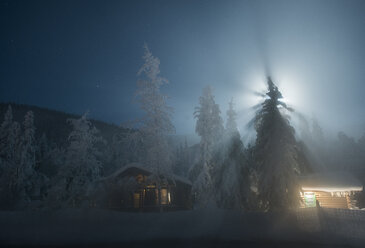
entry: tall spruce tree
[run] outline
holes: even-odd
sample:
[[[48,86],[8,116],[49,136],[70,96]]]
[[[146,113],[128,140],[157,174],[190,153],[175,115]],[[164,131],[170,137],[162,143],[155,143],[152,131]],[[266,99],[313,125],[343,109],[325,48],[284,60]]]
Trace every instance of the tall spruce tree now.
[[[145,52],[143,57],[144,63],[138,72],[139,78],[137,85],[136,97],[141,107],[145,114],[141,122],[140,132],[142,136],[143,141],[146,152],[144,162],[152,171],[160,177],[167,177],[172,173],[171,154],[167,141],[167,135],[171,134],[175,130],[171,120],[172,108],[167,105],[166,101],[168,97],[161,92],[161,86],[167,84],[168,80],[160,76],[160,60],[152,55],[146,43],[144,46]]]
[[[237,127],[236,118],[237,114],[233,106],[233,99],[229,103],[229,108],[227,112],[227,119],[223,142],[219,153],[215,153],[220,157],[218,168],[215,172],[216,183],[217,199],[218,206],[224,208],[230,208],[243,209],[247,208],[250,195],[250,188],[249,171],[247,165],[247,160],[245,154],[245,149],[239,132]]]
[[[166,183],[168,178],[172,179],[172,154],[167,139],[168,135],[173,133],[175,130],[171,120],[171,116],[173,111],[166,101],[168,97],[161,92],[161,86],[167,84],[168,80],[160,76],[160,60],[152,55],[146,43],[144,46],[145,52],[143,57],[144,63],[138,72],[139,79],[137,83],[138,88],[136,92],[136,96],[139,103],[145,114],[142,120],[140,128],[140,132],[144,148],[146,152],[142,161],[153,173],[151,179],[157,184],[158,192],[158,200],[160,208],[162,212],[161,197],[161,190],[162,184]]]
[[[232,98],[231,101],[229,103],[229,109],[228,109],[226,114],[227,114],[226,130],[226,134],[229,138],[230,137],[237,135],[238,132],[236,119],[237,115],[236,111],[234,109],[234,103]]]
[[[195,109],[194,116],[197,119],[196,124],[196,133],[201,137],[200,146],[200,162],[193,167],[191,173],[194,180],[193,189],[197,199],[197,203],[204,206],[209,202],[213,202],[216,194],[214,187],[215,183],[215,179],[212,177],[216,166],[214,159],[214,152],[218,147],[224,132],[223,121],[220,115],[219,105],[215,101],[210,86],[204,88],[203,93],[199,100],[200,106]]]
[[[262,103],[262,107],[257,113],[255,119],[255,127],[257,134],[256,144],[254,150],[254,157],[257,165],[258,175],[258,186],[259,196],[262,208],[269,211],[289,209],[295,207],[299,204],[299,190],[297,177],[300,173],[300,166],[298,160],[298,150],[293,128],[290,124],[287,116],[281,112],[285,110],[286,105],[279,100],[284,97],[269,77],[268,80],[268,91],[266,94],[268,98]]]

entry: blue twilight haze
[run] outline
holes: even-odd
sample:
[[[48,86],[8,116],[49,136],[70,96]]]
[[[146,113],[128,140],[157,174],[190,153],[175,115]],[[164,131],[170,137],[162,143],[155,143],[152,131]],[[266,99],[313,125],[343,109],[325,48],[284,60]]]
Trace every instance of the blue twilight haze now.
[[[80,114],[88,110],[94,118],[118,124],[139,117],[142,113],[133,99],[136,88],[137,72],[142,64],[143,44],[147,42],[153,54],[161,59],[161,75],[171,82],[162,90],[171,97],[169,103],[174,109],[173,120],[178,134],[194,134],[195,123],[193,113],[204,86],[212,85],[224,119],[230,98],[234,98],[239,115],[239,124],[241,131],[252,116],[249,107],[258,103],[252,92],[265,89],[265,74],[270,74],[289,104],[308,117],[316,116],[320,123],[328,130],[336,132],[342,130],[351,135],[359,135],[365,131],[365,27],[365,1],[343,0],[297,1],[166,1],[0,1],[0,101],[30,104]]]

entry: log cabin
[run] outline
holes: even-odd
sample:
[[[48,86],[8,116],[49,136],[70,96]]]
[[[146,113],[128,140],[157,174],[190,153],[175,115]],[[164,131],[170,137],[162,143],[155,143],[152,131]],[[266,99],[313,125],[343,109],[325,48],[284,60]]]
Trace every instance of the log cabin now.
[[[176,175],[172,175],[166,179],[159,178],[150,170],[141,164],[133,163],[121,168],[111,175],[96,181],[91,204],[93,207],[97,207],[127,211],[166,211],[187,210],[192,208],[191,182],[184,178]]]
[[[356,208],[356,202],[353,198],[354,194],[363,190],[363,187],[359,181],[353,176],[349,173],[345,172],[333,172],[327,173],[315,174],[304,176],[299,179],[301,189],[300,194],[301,198],[301,202],[300,204],[301,208],[316,207],[317,203],[321,207],[329,208],[352,209]]]

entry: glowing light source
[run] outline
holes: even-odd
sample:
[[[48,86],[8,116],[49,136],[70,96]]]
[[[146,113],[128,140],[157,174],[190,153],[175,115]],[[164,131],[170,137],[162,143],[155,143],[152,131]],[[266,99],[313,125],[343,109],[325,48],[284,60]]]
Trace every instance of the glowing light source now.
[[[314,193],[315,192],[304,192],[304,202],[306,207],[316,207],[316,197]]]

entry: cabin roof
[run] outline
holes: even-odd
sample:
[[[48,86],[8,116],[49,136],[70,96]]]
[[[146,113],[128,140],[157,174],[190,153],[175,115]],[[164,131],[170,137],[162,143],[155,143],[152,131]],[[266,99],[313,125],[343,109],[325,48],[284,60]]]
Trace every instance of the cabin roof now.
[[[143,167],[143,165],[139,163],[131,163],[124,166],[122,167],[117,170],[109,176],[107,177],[109,178],[113,178],[119,176],[119,175],[127,173],[129,171],[136,171],[140,173],[142,173],[148,175],[152,174],[153,173],[149,170]]]
[[[318,173],[300,177],[299,180],[302,191],[314,191],[335,192],[342,192],[359,191],[363,191],[363,185],[351,174],[347,172],[329,172],[325,173]]]
[[[131,163],[124,166],[122,167],[110,175],[99,180],[107,180],[118,177],[119,176],[127,173],[131,171],[135,171],[135,172],[144,174],[149,176],[149,175],[153,174],[153,172],[142,165],[144,164],[136,163]],[[187,179],[183,177],[174,174],[170,176],[170,178],[176,181],[183,183],[183,184],[192,185],[192,183]]]

